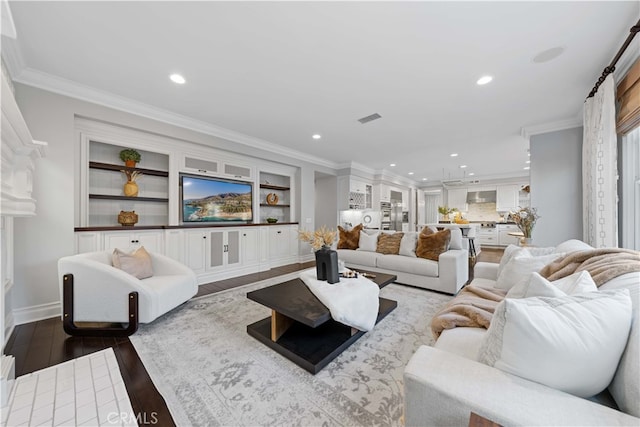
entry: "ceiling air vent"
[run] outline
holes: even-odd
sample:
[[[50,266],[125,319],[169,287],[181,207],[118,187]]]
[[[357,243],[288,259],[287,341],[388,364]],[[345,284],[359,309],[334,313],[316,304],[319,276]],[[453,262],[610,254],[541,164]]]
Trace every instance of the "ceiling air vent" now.
[[[376,113],[373,114],[359,119],[357,120],[362,124],[364,124],[378,119],[382,117],[380,114]]]

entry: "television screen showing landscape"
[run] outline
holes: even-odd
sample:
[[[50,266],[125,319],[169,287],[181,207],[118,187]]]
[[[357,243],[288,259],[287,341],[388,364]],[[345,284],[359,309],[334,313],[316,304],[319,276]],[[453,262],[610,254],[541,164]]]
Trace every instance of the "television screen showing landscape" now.
[[[236,221],[252,221],[252,184],[248,183],[218,179],[185,175],[181,175],[182,203],[182,214],[183,222],[213,222]]]

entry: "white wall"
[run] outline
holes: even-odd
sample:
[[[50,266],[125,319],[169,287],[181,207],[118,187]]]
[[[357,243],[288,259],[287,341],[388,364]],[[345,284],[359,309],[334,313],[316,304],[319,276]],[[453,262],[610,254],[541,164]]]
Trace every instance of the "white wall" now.
[[[553,246],[569,239],[582,239],[582,139],[583,131],[581,127],[532,136],[530,142],[531,167],[530,171],[531,199],[531,207],[535,207],[541,217],[538,221],[533,231],[533,243],[537,246]]]
[[[322,174],[316,174],[315,185],[315,220],[316,228],[325,225],[329,228],[335,228],[338,221],[338,213],[336,193],[337,193],[337,176],[329,176]],[[305,224],[301,224],[301,228],[310,229]]]
[[[18,324],[60,314],[57,269],[57,259],[74,253],[74,170],[80,166],[76,148],[78,144],[74,128],[75,116],[84,117],[170,137],[221,150],[226,150],[264,160],[282,163],[301,168],[297,188],[296,218],[304,226],[314,226],[304,222],[308,217],[313,221],[315,201],[314,188],[314,175],[316,170],[334,175],[334,170],[213,136],[204,134],[45,91],[16,83],[16,99],[34,139],[49,142],[47,157],[38,161],[34,181],[34,197],[38,203],[38,215],[34,218],[20,219],[15,221],[15,286],[13,290],[13,310]]]

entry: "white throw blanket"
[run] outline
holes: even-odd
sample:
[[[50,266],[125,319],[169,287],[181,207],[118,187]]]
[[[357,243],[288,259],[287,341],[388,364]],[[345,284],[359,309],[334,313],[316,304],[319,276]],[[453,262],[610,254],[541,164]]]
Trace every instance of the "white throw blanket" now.
[[[379,307],[379,286],[371,280],[361,276],[354,278],[341,278],[339,282],[334,284],[317,280],[316,271],[312,269],[300,273],[300,277],[310,290],[330,311],[332,318],[336,321],[363,331],[370,331],[375,325]]]

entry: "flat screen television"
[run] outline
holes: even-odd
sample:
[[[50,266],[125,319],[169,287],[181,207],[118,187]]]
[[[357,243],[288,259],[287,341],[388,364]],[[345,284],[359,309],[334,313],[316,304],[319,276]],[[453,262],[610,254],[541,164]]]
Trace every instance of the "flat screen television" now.
[[[180,174],[181,219],[183,223],[233,222],[249,222],[253,220],[252,183],[196,175]]]

